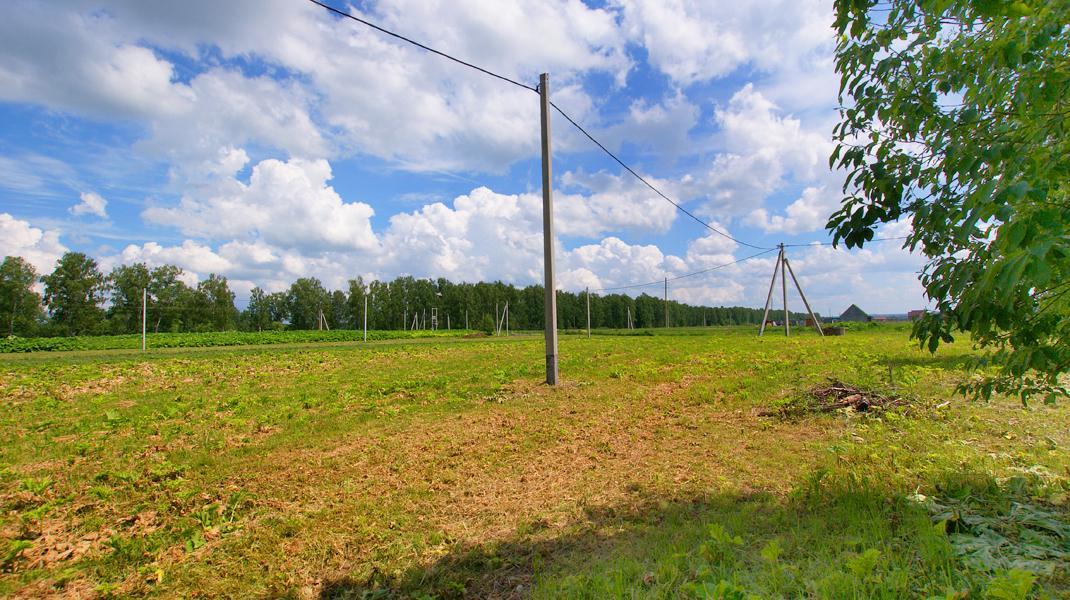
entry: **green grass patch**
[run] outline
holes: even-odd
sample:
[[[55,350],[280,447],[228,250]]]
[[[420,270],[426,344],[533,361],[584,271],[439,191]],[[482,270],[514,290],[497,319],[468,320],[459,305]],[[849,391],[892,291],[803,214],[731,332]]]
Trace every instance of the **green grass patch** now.
[[[534,596],[539,597],[1057,597],[1066,590],[1068,407],[1024,407],[1008,399],[980,405],[952,396],[970,348],[951,344],[934,357],[918,350],[901,328],[872,327],[824,340],[811,333],[757,338],[752,328],[660,330],[648,335],[563,336],[560,345],[562,386],[544,386],[542,341],[532,337],[384,341],[376,344],[279,345],[175,350],[144,355],[127,350],[0,357],[0,593],[23,595],[382,597]],[[909,405],[865,414],[846,409],[783,420],[760,414],[793,401],[829,379],[912,399]]]

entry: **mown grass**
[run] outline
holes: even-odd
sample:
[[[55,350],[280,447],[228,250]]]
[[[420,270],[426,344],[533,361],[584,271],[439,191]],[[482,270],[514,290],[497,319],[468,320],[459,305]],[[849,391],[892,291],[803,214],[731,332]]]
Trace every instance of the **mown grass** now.
[[[359,597],[393,596],[558,597],[918,597],[997,594],[1036,573],[1029,594],[1066,595],[1067,511],[1067,406],[1025,408],[1008,400],[979,405],[951,396],[967,347],[949,346],[934,357],[916,350],[901,328],[871,328],[824,340],[812,334],[757,339],[749,327],[613,336],[565,336],[561,342],[561,387],[542,386],[542,340],[527,338],[175,351],[148,354],[92,353],[0,358],[0,437],[0,593],[25,596],[92,595]],[[796,401],[828,376],[912,398],[906,410],[874,415],[839,413],[786,420],[759,417],[758,410]]]

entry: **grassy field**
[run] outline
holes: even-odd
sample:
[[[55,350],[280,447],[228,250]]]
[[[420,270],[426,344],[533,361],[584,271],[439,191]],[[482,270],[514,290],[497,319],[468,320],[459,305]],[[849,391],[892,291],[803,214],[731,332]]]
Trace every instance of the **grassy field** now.
[[[901,328],[873,328],[823,340],[810,333],[759,339],[748,329],[673,330],[670,335],[564,336],[559,344],[563,384],[553,390],[542,384],[542,340],[534,337],[160,351],[25,354],[0,356],[0,595],[354,598],[416,597],[983,598],[1070,597],[1070,482],[1070,406],[1025,406],[1007,399],[979,405],[952,395],[968,345],[944,347],[935,357],[917,350]],[[883,412],[795,412],[791,418],[759,414],[780,407],[805,409],[811,388],[831,378],[905,399],[901,407]]]

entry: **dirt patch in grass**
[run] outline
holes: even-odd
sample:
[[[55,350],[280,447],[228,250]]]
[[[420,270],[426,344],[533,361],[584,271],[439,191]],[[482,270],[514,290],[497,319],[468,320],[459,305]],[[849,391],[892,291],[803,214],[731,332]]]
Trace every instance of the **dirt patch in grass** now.
[[[645,387],[623,382],[595,389],[576,384],[551,387],[527,380],[504,385],[496,400],[481,410],[411,421],[395,429],[353,436],[332,448],[312,448],[258,457],[255,475],[232,480],[228,485],[249,491],[270,514],[302,519],[302,527],[278,549],[289,583],[315,596],[327,582],[350,578],[372,580],[400,564],[428,566],[457,547],[485,548],[521,536],[549,540],[574,530],[598,527],[607,514],[631,512],[654,496],[669,500],[721,488],[786,492],[813,457],[808,447],[825,436],[827,424],[814,423],[765,427],[748,411],[683,398],[700,376],[687,376]],[[492,577],[473,581],[469,593],[496,595],[530,583],[531,569],[523,568],[503,579]],[[754,468],[787,452],[796,454],[792,469]],[[237,542],[223,550],[229,560],[242,560]],[[257,525],[250,522],[248,535],[256,536]],[[591,401],[596,391],[603,399]]]
[[[72,521],[68,518],[50,518],[30,526],[16,535],[17,539],[28,541],[31,545],[22,551],[17,563],[22,570],[45,569],[65,561],[74,561],[98,550],[114,531],[110,529],[82,534],[73,533],[69,528]]]

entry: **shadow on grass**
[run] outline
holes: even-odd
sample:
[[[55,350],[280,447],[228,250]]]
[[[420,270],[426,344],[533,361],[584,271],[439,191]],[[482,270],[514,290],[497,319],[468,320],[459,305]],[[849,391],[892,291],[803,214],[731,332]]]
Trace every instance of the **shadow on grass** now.
[[[937,516],[943,504],[923,503],[880,482],[866,482],[846,476],[833,479],[819,471],[787,498],[761,493],[725,493],[665,500],[643,495],[628,509],[606,506],[588,508],[584,518],[561,533],[534,522],[508,541],[479,545],[459,544],[433,564],[392,576],[377,573],[363,580],[342,578],[325,582],[320,598],[521,598],[530,596],[598,598],[615,597],[738,597],[754,593],[761,597],[926,597],[954,593],[983,594],[991,579],[1015,563],[1014,544],[985,550],[1003,562],[978,566],[956,553],[947,530]],[[1001,512],[1013,502],[1028,501],[1030,489],[1002,489],[990,477],[971,474],[948,474],[930,488],[952,505],[969,508],[974,515],[991,514],[1002,520]],[[1058,569],[1041,577],[1041,584],[1058,587],[1068,582],[1065,570]],[[1022,557],[1036,552],[1036,547],[1022,547]],[[1017,535],[1013,527],[1004,532],[1010,541]]]
[[[393,578],[378,572],[363,580],[344,578],[325,582],[319,597],[324,599],[433,597],[438,598],[520,598],[528,596],[537,575],[555,570],[562,559],[569,563],[578,559],[608,558],[622,548],[641,544],[643,537],[658,527],[684,527],[703,522],[711,512],[735,511],[744,506],[769,503],[773,497],[763,494],[728,494],[705,498],[681,498],[666,502],[645,496],[629,509],[610,506],[589,506],[584,509],[584,518],[569,528],[570,532],[548,537],[548,524],[537,519],[527,523],[514,539],[488,544],[458,544],[447,554],[428,567],[415,568]]]

